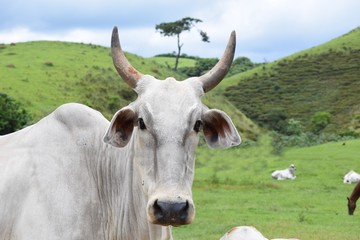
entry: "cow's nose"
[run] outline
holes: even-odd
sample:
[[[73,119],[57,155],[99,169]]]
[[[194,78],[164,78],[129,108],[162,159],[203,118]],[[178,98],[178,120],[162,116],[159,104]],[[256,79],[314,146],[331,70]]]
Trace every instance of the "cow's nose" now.
[[[188,223],[189,207],[189,203],[187,200],[182,202],[173,202],[167,201],[155,200],[153,207],[154,214],[157,224],[166,225],[171,225],[176,226],[183,225]]]

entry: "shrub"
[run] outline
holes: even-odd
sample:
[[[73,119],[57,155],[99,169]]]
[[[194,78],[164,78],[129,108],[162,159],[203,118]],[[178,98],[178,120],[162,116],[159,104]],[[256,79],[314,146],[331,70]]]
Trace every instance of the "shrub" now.
[[[278,132],[285,134],[286,132],[287,126],[288,124],[286,120],[287,118],[286,112],[281,109],[274,109],[263,115],[263,118],[259,120],[266,126],[266,127],[277,132]]]
[[[311,122],[313,126],[313,130],[315,133],[319,133],[322,130],[329,124],[331,119],[331,115],[329,112],[323,111],[321,112],[317,112],[312,116],[311,121]]]
[[[286,134],[289,135],[299,135],[303,132],[304,128],[301,123],[301,122],[292,118],[288,120],[288,124],[286,130]]]
[[[23,127],[29,122],[31,121],[31,117],[30,116],[25,109],[21,108],[21,106],[14,100],[5,94],[1,93],[0,94],[0,135],[2,135],[10,133],[15,131]]]

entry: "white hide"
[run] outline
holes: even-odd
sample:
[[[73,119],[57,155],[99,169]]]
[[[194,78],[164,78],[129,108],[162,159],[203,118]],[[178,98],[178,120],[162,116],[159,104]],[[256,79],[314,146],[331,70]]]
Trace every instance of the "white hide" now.
[[[223,235],[220,239],[221,240],[269,240],[269,239],[263,236],[261,232],[258,231],[255,227],[251,226],[238,226],[233,228]],[[291,238],[277,238],[273,239],[270,240],[297,240],[299,239]]]
[[[345,175],[343,178],[343,183],[349,184],[354,183],[356,183],[360,181],[360,174],[352,170],[350,171],[346,174]]]
[[[37,123],[14,133],[0,137],[0,239],[13,240],[172,240],[171,227],[189,224],[195,219],[195,205],[192,199],[192,188],[195,166],[195,152],[199,138],[199,131],[203,132],[207,145],[212,148],[227,148],[241,144],[241,139],[229,116],[223,111],[206,107],[201,101],[202,96],[220,83],[230,67],[234,56],[236,41],[234,31],[222,57],[208,74],[179,81],[171,77],[161,81],[149,75],[143,75],[131,66],[121,49],[116,26],[112,35],[112,54],[114,65],[120,76],[137,94],[136,100],[117,111],[110,122],[98,112],[84,105],[72,103],[63,105]]]
[[[235,227],[230,230],[221,237],[220,240],[269,240],[263,236],[255,227],[249,226],[238,226],[236,227]]]
[[[201,119],[203,123],[202,129],[211,128],[206,137],[209,146],[224,148],[240,144],[240,137],[229,117],[221,110],[210,110],[199,101],[203,93],[200,86],[195,80],[178,82],[172,79],[162,81],[145,79],[138,84],[138,99],[118,112],[110,123],[97,111],[80,104],[65,104],[36,124],[14,133],[0,137],[0,239],[15,240],[47,240],[80,239],[94,240],[105,239],[130,240],[139,239],[172,239],[170,225],[190,224],[195,216],[195,207],[193,202],[191,189],[194,175],[194,154],[198,141],[198,134],[194,129],[194,124]],[[158,221],[154,206],[161,202],[165,204],[180,201],[187,209],[187,213],[177,222],[168,217],[166,221]],[[146,129],[139,130],[139,120],[140,116],[146,124]],[[224,129],[221,134],[215,135],[214,131]],[[102,141],[105,132],[105,140],[109,145]],[[219,123],[226,124],[220,127]]]
[[[295,174],[296,168],[294,164],[291,164],[289,167],[289,168],[282,170],[277,170],[275,171],[271,174],[272,178],[279,180],[284,180],[289,179],[294,180],[296,178]]]

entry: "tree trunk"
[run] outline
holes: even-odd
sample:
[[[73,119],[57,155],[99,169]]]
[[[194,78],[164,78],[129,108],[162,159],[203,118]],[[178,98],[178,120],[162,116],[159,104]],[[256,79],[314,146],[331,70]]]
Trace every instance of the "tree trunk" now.
[[[180,44],[180,36],[178,33],[177,38],[178,52],[176,56],[175,66],[174,67],[174,71],[177,71],[178,64],[181,50],[182,44]]]

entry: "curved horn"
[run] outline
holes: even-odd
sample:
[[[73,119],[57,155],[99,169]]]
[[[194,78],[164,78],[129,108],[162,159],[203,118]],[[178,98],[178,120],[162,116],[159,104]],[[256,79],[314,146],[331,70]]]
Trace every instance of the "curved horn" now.
[[[143,76],[143,74],[136,70],[129,62],[125,56],[121,48],[118,34],[118,30],[116,26],[113,29],[111,43],[112,57],[114,65],[117,71],[121,77],[130,87],[135,88],[139,79]]]
[[[235,51],[236,43],[236,36],[235,31],[232,31],[226,48],[221,58],[218,62],[210,71],[203,75],[199,77],[199,79],[202,83],[204,92],[208,92],[209,91],[219,84],[223,78],[224,78],[231,66],[233,59]]]

